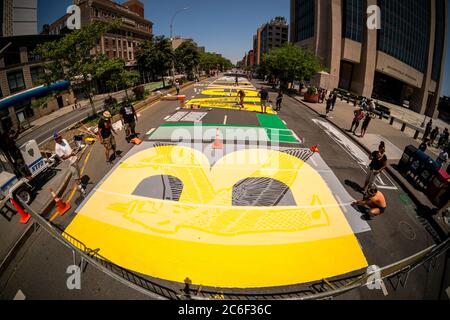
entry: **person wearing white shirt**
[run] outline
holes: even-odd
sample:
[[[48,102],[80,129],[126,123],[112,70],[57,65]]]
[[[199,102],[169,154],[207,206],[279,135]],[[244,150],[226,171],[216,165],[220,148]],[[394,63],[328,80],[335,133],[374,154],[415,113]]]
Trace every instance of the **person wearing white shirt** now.
[[[81,182],[80,171],[78,165],[78,158],[68,142],[64,139],[62,137],[59,133],[54,133],[55,145],[55,152],[58,157],[65,163],[67,167],[71,172],[73,176],[78,187],[83,195],[85,194],[85,189],[81,186]]]

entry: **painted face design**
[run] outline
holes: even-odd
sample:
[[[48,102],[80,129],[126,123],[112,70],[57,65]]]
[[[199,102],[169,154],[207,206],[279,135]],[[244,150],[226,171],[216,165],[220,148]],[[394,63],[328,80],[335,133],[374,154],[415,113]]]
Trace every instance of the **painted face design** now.
[[[246,149],[227,154],[212,165],[205,154],[189,147],[170,145],[145,148],[128,158],[113,171],[86,202],[66,232],[92,248],[99,248],[101,254],[122,267],[153,277],[182,283],[187,276],[196,284],[218,287],[253,288],[280,286],[304,283],[340,275],[367,267],[367,262],[355,236],[339,205],[320,174],[309,165],[296,157],[282,152],[266,149]],[[278,199],[272,196],[276,188],[282,196]]]

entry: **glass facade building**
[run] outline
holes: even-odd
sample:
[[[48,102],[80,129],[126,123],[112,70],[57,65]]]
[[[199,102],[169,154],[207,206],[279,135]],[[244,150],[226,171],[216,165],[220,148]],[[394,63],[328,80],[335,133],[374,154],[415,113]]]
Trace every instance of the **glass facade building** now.
[[[295,6],[296,4],[296,10],[297,14],[296,21],[295,25],[297,29],[296,32],[297,37],[296,42],[302,41],[310,38],[314,37],[315,29],[315,0],[297,0]]]
[[[436,0],[436,24],[435,37],[436,37],[433,56],[432,76],[432,80],[439,81],[441,73],[442,63],[444,50],[445,38],[445,0]]]
[[[378,32],[378,50],[383,52],[405,63],[419,71],[424,72],[426,68],[429,44],[431,12],[431,6],[429,1],[417,0],[379,0],[378,4],[381,10],[381,23],[382,27]]]
[[[358,42],[362,42],[363,28],[365,17],[365,10],[362,8],[366,7],[366,0],[343,0],[343,33],[344,37]]]

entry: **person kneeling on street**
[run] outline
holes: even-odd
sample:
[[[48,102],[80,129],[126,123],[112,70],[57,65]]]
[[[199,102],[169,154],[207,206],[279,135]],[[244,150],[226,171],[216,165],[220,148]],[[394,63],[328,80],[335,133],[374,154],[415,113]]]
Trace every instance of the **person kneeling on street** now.
[[[364,199],[354,202],[353,205],[367,207],[369,212],[367,212],[368,218],[379,216],[384,213],[387,207],[386,199],[382,193],[378,189],[375,185],[371,185],[367,193],[364,198]]]

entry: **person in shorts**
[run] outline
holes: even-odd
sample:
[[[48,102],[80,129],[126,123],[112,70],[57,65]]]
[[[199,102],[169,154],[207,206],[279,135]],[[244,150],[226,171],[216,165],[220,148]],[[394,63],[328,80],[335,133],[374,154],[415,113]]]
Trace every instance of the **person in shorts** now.
[[[85,191],[81,184],[81,179],[80,170],[78,164],[78,158],[76,154],[71,147],[67,140],[63,139],[61,134],[55,132],[54,136],[55,144],[55,153],[63,162],[71,172],[79,189],[83,196],[85,195]]]
[[[244,108],[244,104],[246,95],[244,91],[245,90],[239,90],[238,94],[239,100],[239,104],[241,109]]]
[[[365,198],[362,200],[354,202],[353,205],[360,206],[364,206],[368,207],[368,214],[369,218],[379,216],[386,212],[387,206],[386,200],[384,196],[378,189],[375,185],[371,185]]]
[[[265,114],[266,112],[267,114],[267,108],[269,95],[268,91],[265,88],[261,88],[260,93],[259,91],[259,96],[261,99],[261,112]]]
[[[120,110],[120,114],[122,118],[122,121],[126,135],[126,139],[128,143],[134,138],[136,138],[136,124],[138,120],[138,118],[134,108],[132,104],[127,101],[125,101],[122,106]]]
[[[99,142],[104,145],[105,150],[106,162],[111,162],[111,157],[110,153],[113,151],[112,157],[116,154],[116,144],[114,136],[116,133],[112,125],[111,116],[110,112],[106,111],[103,115],[98,124],[98,132]]]
[[[383,141],[379,147],[379,151],[374,151],[370,156],[371,162],[369,166],[369,171],[367,175],[364,187],[364,190],[367,192],[369,186],[375,183],[375,182],[382,172],[386,169],[387,165],[387,157],[385,153],[385,145]]]

